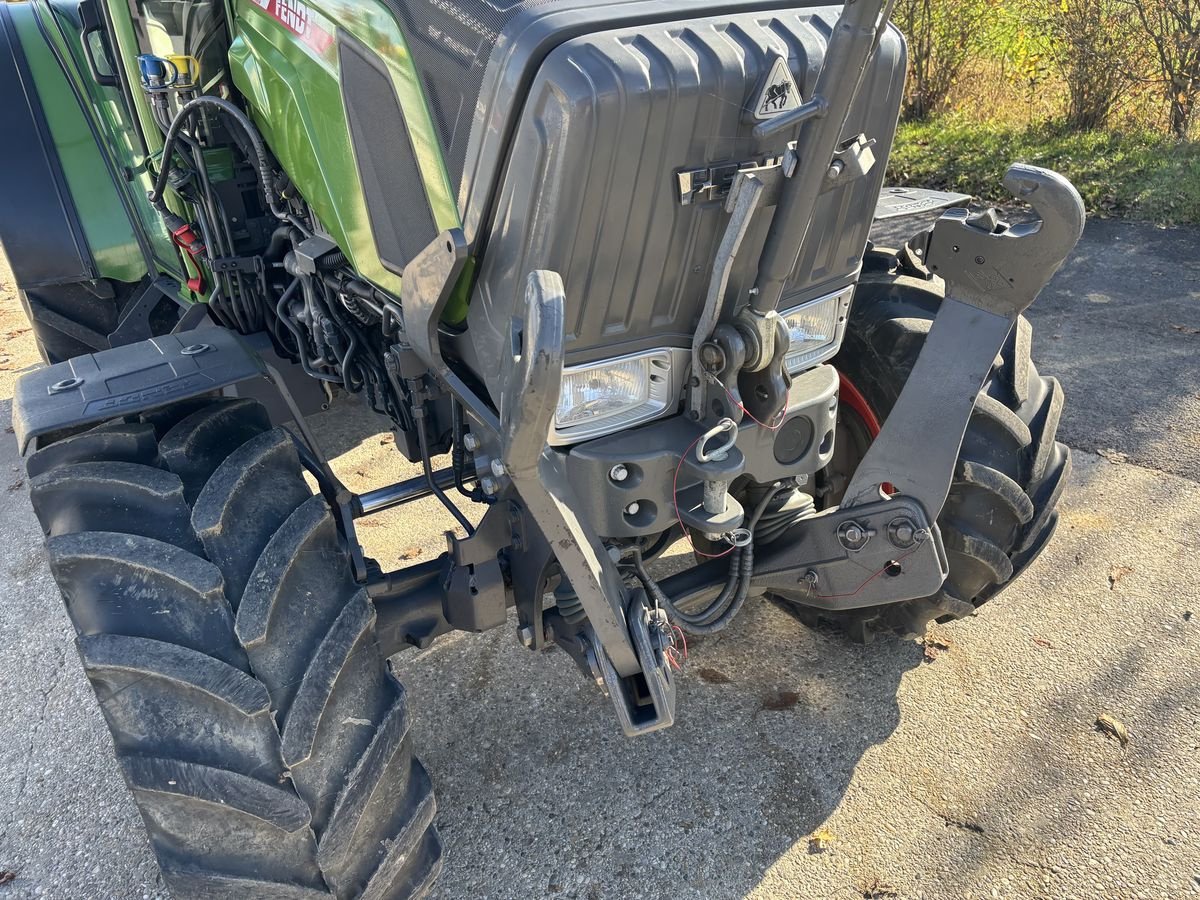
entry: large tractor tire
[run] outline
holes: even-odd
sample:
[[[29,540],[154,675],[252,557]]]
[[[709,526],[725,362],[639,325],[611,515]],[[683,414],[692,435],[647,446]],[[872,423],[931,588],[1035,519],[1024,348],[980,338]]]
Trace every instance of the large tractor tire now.
[[[409,898],[423,895],[440,870],[440,842],[433,823],[435,805],[429,778],[413,755],[406,695],[376,645],[374,606],[353,579],[347,554],[327,504],[307,487],[290,433],[270,426],[264,409],[255,401],[222,399],[188,403],[134,419],[111,422],[37,449],[27,460],[33,505],[47,537],[50,564],[77,633],[77,648],[111,731],[117,756],[167,882],[175,898]]]
[[[945,622],[967,616],[1007,587],[1043,550],[1058,524],[1057,506],[1070,472],[1070,453],[1055,437],[1063,407],[1063,390],[1055,378],[1040,376],[1030,357],[1031,325],[1021,317],[981,391],[963,443],[947,502],[938,519],[951,570],[943,589],[932,597],[838,614],[819,613],[819,617],[840,624],[852,638],[865,641],[881,630],[923,635],[930,620]],[[828,476],[843,487],[892,409],[910,374],[944,296],[944,283],[902,275],[893,253],[871,253],[856,295],[843,348],[833,363],[843,375],[837,454]]]

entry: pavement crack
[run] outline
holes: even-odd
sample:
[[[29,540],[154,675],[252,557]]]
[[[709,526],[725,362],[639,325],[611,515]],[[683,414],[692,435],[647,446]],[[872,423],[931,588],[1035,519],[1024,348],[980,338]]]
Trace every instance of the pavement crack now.
[[[1070,443],[1071,450],[1076,453],[1084,453],[1094,456],[1097,460],[1116,466],[1128,466],[1159,474],[1166,475],[1183,480],[1195,485],[1200,485],[1200,476],[1190,474],[1186,474],[1157,465],[1150,461],[1137,458],[1124,451],[1117,451],[1117,456],[1110,445],[1102,444],[1090,446],[1073,438]]]
[[[38,715],[30,730],[29,744],[26,753],[14,800],[10,807],[8,819],[5,826],[6,833],[11,828],[16,820],[27,786],[38,733],[45,719],[51,697],[61,683],[66,664],[66,654],[59,649],[56,662],[50,676],[50,684],[41,692],[42,699]]]

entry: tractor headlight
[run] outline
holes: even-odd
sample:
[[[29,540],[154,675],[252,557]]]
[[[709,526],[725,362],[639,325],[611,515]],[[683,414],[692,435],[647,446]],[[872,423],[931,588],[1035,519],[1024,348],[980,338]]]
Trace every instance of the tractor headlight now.
[[[681,369],[677,359],[684,351],[662,349],[564,369],[561,394],[556,412],[553,444],[568,444],[620,430],[659,416],[677,401],[678,391],[676,380]]]
[[[840,346],[845,330],[847,317],[854,290],[850,287],[838,292],[809,302],[781,313],[789,332],[790,348],[784,361],[789,373],[794,374],[818,364],[836,354]]]

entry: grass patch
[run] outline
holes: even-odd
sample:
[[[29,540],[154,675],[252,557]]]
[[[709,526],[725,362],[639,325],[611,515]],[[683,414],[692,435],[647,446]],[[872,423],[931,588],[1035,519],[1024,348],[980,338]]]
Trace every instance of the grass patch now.
[[[1200,224],[1200,143],[1180,144],[1151,132],[1115,132],[1065,133],[1047,125],[1020,127],[975,122],[956,115],[920,123],[902,123],[889,166],[889,183],[969,193],[986,202],[1011,200],[1000,181],[1011,162],[1026,162],[1058,171],[1070,178],[1083,196],[1091,215],[1114,216],[1166,224]]]

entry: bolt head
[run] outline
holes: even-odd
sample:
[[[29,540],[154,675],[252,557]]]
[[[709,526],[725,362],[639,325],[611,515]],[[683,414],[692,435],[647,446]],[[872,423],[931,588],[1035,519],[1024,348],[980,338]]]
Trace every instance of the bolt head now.
[[[494,478],[490,476],[486,476],[480,480],[480,485],[485,495],[493,496],[499,492],[499,482]]]
[[[888,528],[888,536],[893,545],[902,549],[906,549],[914,545],[918,539],[918,530],[914,522],[905,515],[892,521]]]
[[[494,476],[501,479],[506,473],[506,468],[500,459],[492,459],[490,463],[490,468]]]
[[[55,394],[75,389],[84,385],[84,380],[80,378],[68,378],[57,382],[50,386],[48,393]]]
[[[640,510],[640,503],[634,501],[625,508],[626,515],[632,516],[637,514]]]
[[[609,476],[612,481],[618,483],[623,482],[628,478],[629,474],[627,467],[621,464],[616,464],[610,471]]]
[[[859,522],[853,521],[843,522],[837,531],[837,537],[844,548],[852,552],[860,550],[869,542],[872,532],[862,526]]]
[[[196,356],[212,349],[211,345],[205,344],[192,344],[181,349],[181,354],[187,356]]]
[[[480,440],[475,434],[469,433],[464,436],[463,441],[464,447],[469,451],[473,452],[479,449],[480,445]]]

